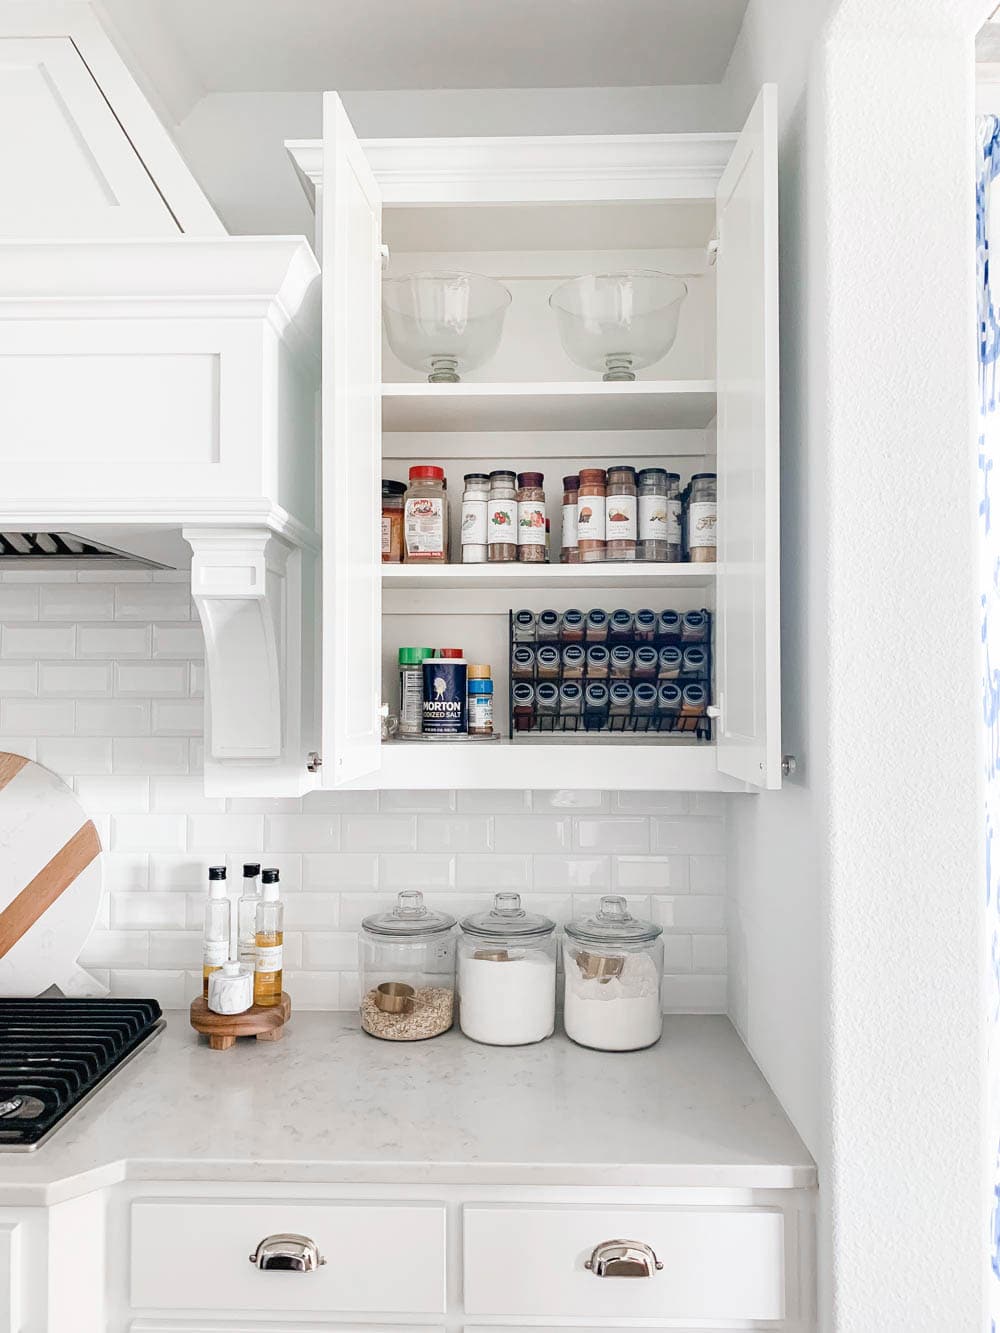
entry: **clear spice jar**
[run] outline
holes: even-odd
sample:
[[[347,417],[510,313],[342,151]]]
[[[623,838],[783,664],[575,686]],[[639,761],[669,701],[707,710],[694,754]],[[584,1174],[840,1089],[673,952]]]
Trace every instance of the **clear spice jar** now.
[[[487,474],[474,473],[465,475],[460,534],[462,563],[483,563],[487,561],[487,520],[490,480]]]
[[[565,680],[560,688],[560,718],[579,718],[582,712],[583,698],[583,687],[577,680]]]
[[[634,655],[633,680],[638,681],[653,681],[657,679],[659,663],[659,654],[656,648],[647,644],[636,648]]]
[[[609,677],[610,665],[610,653],[606,645],[596,644],[589,647],[586,654],[586,674],[588,680],[605,680]]]
[[[617,609],[610,615],[609,630],[609,642],[614,643],[629,643],[632,637],[634,620],[633,613],[625,609]]]
[[[559,633],[560,641],[564,643],[583,643],[585,630],[585,619],[582,611],[572,607],[563,613],[560,622]]]
[[[692,562],[714,562],[716,558],[717,532],[717,475],[710,473],[692,475],[690,496],[687,508],[687,528],[689,557]]]
[[[536,632],[538,644],[558,643],[560,635],[560,616],[558,611],[547,609],[538,614]]]
[[[580,559],[578,545],[577,524],[580,480],[578,475],[563,477],[562,526],[560,559],[561,563],[578,563]]]
[[[609,716],[612,720],[611,724],[613,729],[615,728],[615,719],[627,719],[631,715],[633,700],[633,688],[629,682],[622,680],[612,682],[609,690],[610,700]]]
[[[577,523],[579,556],[581,562],[588,563],[603,561],[605,557],[606,543],[606,472],[602,469],[581,469],[579,476]]]
[[[662,1032],[661,989],[663,969],[662,927],[633,917],[623,897],[603,895],[597,914],[574,920],[566,926],[564,945],[564,1024],[567,1036],[579,1045],[606,1051],[637,1050],[656,1044]]]
[[[559,686],[555,681],[547,680],[538,684],[535,693],[535,711],[539,726],[541,727],[545,719],[553,719],[557,716],[559,709]]]
[[[517,476],[518,530],[518,559],[522,562],[545,562],[547,557],[544,477],[542,473],[526,472]]]
[[[536,656],[536,651],[534,647],[528,644],[519,644],[514,647],[511,657],[511,672],[513,680],[533,681],[535,676]]]
[[[657,614],[647,608],[642,608],[635,613],[633,625],[633,632],[636,643],[653,643],[656,637],[657,623]]]
[[[662,681],[658,687],[657,696],[657,714],[660,726],[664,730],[673,729],[679,713],[682,702],[682,693],[681,688],[675,681]]]
[[[626,644],[617,644],[610,650],[610,674],[613,679],[624,680],[630,680],[634,661],[634,654],[632,648]]]
[[[490,1045],[511,1046],[538,1043],[553,1034],[555,1018],[556,963],[555,923],[547,917],[524,910],[517,892],[496,893],[491,911],[474,914],[462,919],[458,951],[458,979],[461,1030],[469,1038]]]
[[[675,562],[681,560],[681,509],[679,475],[660,468],[650,468],[639,471],[637,479],[638,499],[638,537],[636,558],[641,561],[654,562]]]
[[[609,713],[609,690],[607,684],[601,681],[587,682],[584,695],[583,714],[584,725],[587,730],[599,730],[604,728],[607,724]]]
[[[404,497],[407,488],[403,483],[384,479],[381,484],[381,563],[401,563],[403,558]]]
[[[636,474],[634,467],[625,465],[608,468],[606,492],[606,538],[605,559],[609,561],[634,561],[636,557],[637,529],[637,497]]]
[[[662,646],[658,651],[659,655],[658,666],[658,679],[662,681],[674,681],[680,677],[682,666],[682,652],[679,646],[671,644]]]
[[[533,728],[535,717],[535,686],[527,681],[516,681],[512,689],[513,713],[514,728],[518,731],[528,731]]]
[[[409,468],[409,483],[404,500],[404,558],[406,563],[445,563],[447,559],[448,500],[445,488],[443,468],[429,465],[419,465]]]
[[[398,1041],[426,1040],[450,1029],[454,1015],[455,968],[454,916],[427,908],[419,891],[406,889],[398,894],[396,905],[391,911],[373,914],[363,919],[359,942],[361,994],[361,1025],[366,1032],[379,1038]]]
[[[702,610],[685,612],[680,622],[681,642],[685,644],[702,644],[708,642],[709,634],[709,617],[707,612]]]
[[[660,612],[657,621],[655,640],[659,645],[670,644],[679,644],[681,640],[682,627],[679,612],[672,610],[665,610]]]
[[[562,649],[562,676],[563,680],[574,679],[579,679],[583,678],[586,655],[583,644],[566,644]]]
[[[593,608],[588,613],[586,618],[585,637],[587,643],[603,643],[607,641],[609,630],[609,618],[606,611],[600,608]]]
[[[513,471],[497,470],[490,473],[487,518],[488,562],[516,561],[518,554],[518,511],[517,492],[515,484],[516,475]]]
[[[537,680],[559,681],[560,673],[560,664],[561,658],[559,648],[554,645],[542,645],[536,651]]]
[[[513,614],[513,635],[515,643],[534,643],[536,638],[536,617],[534,612],[522,609]]]

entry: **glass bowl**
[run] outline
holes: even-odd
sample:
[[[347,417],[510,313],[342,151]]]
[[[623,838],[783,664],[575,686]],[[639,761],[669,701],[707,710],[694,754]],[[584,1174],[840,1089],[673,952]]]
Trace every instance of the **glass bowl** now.
[[[667,354],[675,342],[681,305],[688,291],[685,281],[668,274],[651,271],[628,271],[616,273],[587,275],[565,282],[552,293],[549,303],[556,315],[563,348],[573,362],[586,369],[603,372],[604,381],[631,381],[636,379],[635,371],[652,365]]]
[[[499,345],[506,311],[512,299],[509,290],[493,278],[467,273],[421,273],[383,281],[382,303],[386,333],[391,350],[409,368],[428,372],[429,382],[458,382],[461,374],[479,368],[495,355]]]

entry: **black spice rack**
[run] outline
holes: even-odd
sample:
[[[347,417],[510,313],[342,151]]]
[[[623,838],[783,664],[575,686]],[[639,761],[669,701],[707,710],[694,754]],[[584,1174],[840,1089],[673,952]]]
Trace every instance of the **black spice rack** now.
[[[546,734],[630,734],[689,736],[698,741],[712,740],[712,614],[706,608],[687,612],[642,610],[635,612],[593,610],[589,612],[509,611],[509,738],[514,741]]]

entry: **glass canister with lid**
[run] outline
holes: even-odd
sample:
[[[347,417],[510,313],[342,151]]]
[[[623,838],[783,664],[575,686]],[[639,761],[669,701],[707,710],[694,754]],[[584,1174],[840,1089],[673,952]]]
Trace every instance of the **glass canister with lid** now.
[[[623,896],[603,895],[597,913],[574,920],[566,927],[564,946],[565,993],[564,1024],[567,1035],[578,1044],[599,1050],[622,1051],[641,1049],[656,1044],[662,1032],[661,987],[663,968],[662,927],[633,917]]]
[[[359,939],[361,995],[361,1025],[366,1032],[379,1038],[398,1041],[422,1040],[442,1034],[452,1026],[454,1015],[455,971],[454,916],[427,908],[418,890],[406,890],[399,892],[394,909],[365,916]]]
[[[508,1046],[536,1043],[550,1036],[554,1029],[556,977],[555,923],[547,917],[524,910],[518,892],[500,892],[495,895],[492,909],[463,918],[459,943],[458,981],[461,1031],[467,1036],[485,1044]]]

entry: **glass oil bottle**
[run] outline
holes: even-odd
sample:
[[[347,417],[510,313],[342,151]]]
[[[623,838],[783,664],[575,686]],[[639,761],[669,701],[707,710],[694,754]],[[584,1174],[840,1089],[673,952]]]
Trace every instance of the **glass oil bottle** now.
[[[203,941],[203,997],[207,999],[209,976],[220,968],[229,959],[231,936],[231,906],[227,891],[225,866],[214,866],[209,868],[209,897],[205,906],[205,921]]]
[[[263,1007],[274,1007],[280,1003],[282,991],[283,945],[283,905],[279,899],[279,871],[269,867],[262,872],[262,899],[257,907],[256,922],[254,979],[254,1004]]]
[[[255,965],[256,933],[256,920],[258,907],[260,903],[259,879],[261,868],[258,863],[249,863],[243,865],[243,890],[237,905],[237,957],[239,962],[253,969]]]

